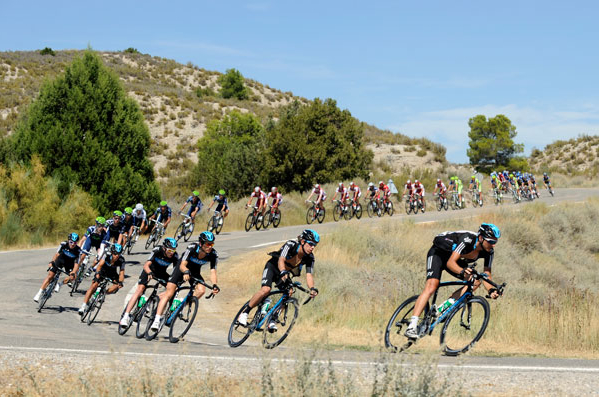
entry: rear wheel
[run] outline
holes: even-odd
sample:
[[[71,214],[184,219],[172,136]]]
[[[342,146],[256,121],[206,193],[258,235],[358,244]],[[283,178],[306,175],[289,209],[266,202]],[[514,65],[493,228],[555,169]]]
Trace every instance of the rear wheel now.
[[[174,237],[178,242],[182,236],[183,238],[184,232],[184,225],[185,224],[181,223],[176,230]]]
[[[259,321],[259,316],[255,316],[259,313],[258,310],[258,306],[251,309],[248,315],[247,321],[247,325],[240,324],[238,320],[240,315],[247,309],[249,302],[248,302],[242,306],[242,307],[237,313],[234,318],[231,324],[228,335],[228,343],[230,347],[237,347],[244,343],[253,331],[256,323]]]
[[[248,232],[253,226],[254,218],[253,213],[249,213],[247,217],[245,223],[245,231]]]
[[[262,228],[266,230],[271,223],[272,221],[272,213],[270,210],[267,214],[262,217]]]
[[[154,316],[158,303],[158,296],[154,296],[147,300],[145,304],[141,307],[140,312],[138,315],[139,319],[137,323],[136,330],[136,337],[139,339],[144,338],[146,329],[150,326]]]
[[[442,329],[440,337],[440,342],[444,349],[445,355],[454,356],[466,352],[481,338],[485,331],[488,324],[490,310],[488,302],[483,297],[475,296],[462,304],[448,316]]]
[[[333,209],[333,217],[335,221],[338,221],[342,216],[340,204],[336,203]]]
[[[448,201],[446,197],[444,197],[443,200],[443,206],[446,211],[448,210]]]
[[[191,220],[190,223],[185,231],[184,237],[184,241],[187,242],[191,237],[194,230],[194,223],[191,223]]]
[[[371,201],[367,204],[367,213],[370,218],[372,218],[374,215],[375,214],[374,203],[375,202]]]
[[[346,220],[350,220],[352,218],[353,214],[353,208],[350,203],[350,205],[346,205],[344,210],[342,210],[343,212],[344,217]]]
[[[97,316],[100,310],[105,299],[106,293],[106,292],[105,288],[102,288],[94,301],[90,306],[87,318],[87,326],[91,325]]]
[[[296,298],[289,298],[282,304],[268,315],[265,321],[265,326],[263,332],[263,346],[266,348],[271,349],[277,346],[285,340],[292,328],[297,318],[299,311],[299,304]],[[269,325],[274,323],[275,328],[271,329]]]
[[[322,207],[318,210],[317,215],[317,219],[319,223],[321,223],[323,222],[325,218],[326,210],[324,207]]]
[[[394,210],[393,203],[390,201],[385,204],[386,206],[386,211],[391,217],[394,214]]]
[[[395,311],[391,317],[387,325],[384,338],[385,346],[393,352],[400,352],[405,350],[411,346],[414,342],[414,340],[407,338],[404,334],[410,322],[418,295],[415,295],[404,301]],[[429,308],[428,301],[421,318],[426,318]]]
[[[257,213],[254,225],[256,230],[260,230],[261,229],[264,216],[259,213]]]
[[[362,213],[362,208],[361,204],[357,204],[355,211],[355,215],[357,219],[361,219]]]
[[[198,301],[197,297],[193,296],[191,298],[186,300],[185,304],[179,311],[176,317],[172,321],[170,325],[169,337],[170,343],[176,343],[185,336],[191,327],[195,319],[198,308]]]
[[[316,211],[314,207],[309,207],[306,214],[306,221],[308,224],[312,224],[312,223],[316,218]]]

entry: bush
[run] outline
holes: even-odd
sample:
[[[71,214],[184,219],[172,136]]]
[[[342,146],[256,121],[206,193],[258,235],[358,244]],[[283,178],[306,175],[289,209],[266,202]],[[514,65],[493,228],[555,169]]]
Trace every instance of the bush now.
[[[130,47],[124,50],[125,53],[134,54],[139,54],[139,52],[136,48]]]
[[[54,56],[56,55],[55,51],[50,48],[51,47],[45,47],[44,49],[40,50],[40,54],[43,55],[50,55]]]
[[[226,99],[231,98],[235,98],[241,100],[248,99],[249,95],[247,90],[244,84],[244,79],[242,75],[238,70],[234,69],[228,69],[224,75],[219,76],[217,81],[221,87],[220,92],[221,96]]]

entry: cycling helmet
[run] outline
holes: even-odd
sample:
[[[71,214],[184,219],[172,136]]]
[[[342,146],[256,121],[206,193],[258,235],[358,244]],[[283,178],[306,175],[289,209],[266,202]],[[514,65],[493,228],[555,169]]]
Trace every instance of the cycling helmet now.
[[[320,185],[319,184],[315,184],[314,187],[315,189],[319,189],[320,187]]]
[[[409,185],[411,184],[411,180],[409,178],[407,181],[408,186]]]
[[[341,181],[338,185],[340,188],[343,187],[343,183]]]
[[[479,229],[478,235],[484,237],[482,238],[492,244],[496,244],[501,235],[499,228],[493,224],[483,223]]]
[[[315,245],[319,243],[320,239],[319,234],[315,231],[311,229],[306,229],[300,234],[299,238],[304,240],[309,243],[313,243]]]
[[[142,211],[144,209],[143,204],[139,203],[137,205],[136,203],[135,210],[138,211]]]
[[[73,232],[69,234],[67,239],[70,241],[77,242],[79,240],[79,236],[78,234]]]
[[[368,186],[370,187],[368,188],[370,188],[374,187],[374,183],[372,182],[370,182]]]
[[[111,246],[111,250],[112,254],[117,255],[121,254],[123,249],[121,244],[114,244]]]
[[[254,189],[254,193],[255,191],[256,193],[260,191],[260,187],[258,186],[257,185]]]
[[[272,192],[276,192],[277,191],[277,187],[275,186],[274,185],[271,189]]]
[[[218,193],[220,194],[218,195],[223,195],[223,197],[226,193],[225,190],[221,189],[220,189]]]
[[[124,210],[125,214],[131,215],[133,211],[134,210],[130,207],[126,207]]]
[[[105,226],[106,224],[106,220],[105,218],[100,216],[95,219],[96,223],[102,226]]]
[[[381,180],[380,182],[379,180],[379,186],[383,186],[384,184],[385,183]]]
[[[118,217],[122,217],[123,213],[119,210],[117,210],[113,212],[113,216]]]
[[[472,180],[476,179],[476,177],[477,176],[473,175],[471,177]]]
[[[214,243],[215,239],[215,237],[213,233],[209,231],[203,231],[199,236],[199,242],[201,245],[207,242],[211,242]]]
[[[437,179],[437,183],[441,183],[441,179]]]
[[[547,173],[545,172],[544,171],[543,176],[547,176]]]
[[[166,238],[163,243],[164,248],[171,249],[176,249],[178,245],[177,240],[173,238]]]
[[[197,195],[198,197],[200,193],[198,192],[200,191],[195,190],[192,192],[193,196],[197,197]]]
[[[414,184],[419,184],[419,180],[416,179],[414,182]]]
[[[160,206],[162,207],[166,207],[167,205],[167,201],[164,200],[160,202]]]

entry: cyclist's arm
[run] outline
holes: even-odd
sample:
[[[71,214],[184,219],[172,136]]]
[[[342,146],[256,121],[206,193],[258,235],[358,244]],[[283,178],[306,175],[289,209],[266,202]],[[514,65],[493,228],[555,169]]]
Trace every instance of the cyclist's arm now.
[[[187,200],[180,209],[180,211],[184,211],[182,210],[186,207],[187,203]]]
[[[180,262],[179,269],[180,271],[183,275],[184,282],[189,280],[189,274],[187,274],[185,273],[190,271],[189,270],[187,266],[188,262],[187,260],[183,260]]]
[[[119,289],[123,287],[123,285],[125,277],[125,269],[123,268],[122,267],[119,273],[119,277],[118,280],[119,284],[117,284],[117,285]]]
[[[87,235],[84,235],[81,239],[79,243],[79,247],[82,248],[83,248],[85,242],[87,238]]]
[[[49,265],[51,266],[53,264],[50,262],[55,262],[58,259],[59,255],[59,251],[57,251],[53,256],[51,261],[50,261]],[[60,248],[59,249],[60,251]]]
[[[104,265],[105,264],[105,260],[103,257],[98,263],[96,270],[96,273],[99,273],[101,269]]]
[[[464,268],[460,267],[457,262],[460,258],[460,253],[456,251],[453,251],[446,265],[448,269],[457,274],[461,274],[462,271],[464,271],[466,275],[471,273],[471,269],[467,268],[469,267]]]
[[[170,222],[172,218],[169,216],[166,221],[163,225],[165,229],[166,229]]]
[[[148,274],[152,273],[151,272],[151,268],[150,268],[152,261],[148,260],[148,262],[147,260],[143,266],[143,270]]]
[[[213,285],[217,285],[217,273],[216,268],[210,270],[211,274],[210,276],[211,280],[211,281]],[[212,292],[216,293],[219,291],[214,291]]]

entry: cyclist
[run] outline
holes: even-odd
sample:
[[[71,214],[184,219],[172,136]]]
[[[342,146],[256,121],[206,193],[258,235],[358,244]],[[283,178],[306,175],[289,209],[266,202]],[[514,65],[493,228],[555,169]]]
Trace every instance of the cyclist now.
[[[464,203],[462,198],[462,194],[463,184],[461,180],[458,176],[454,176],[450,178],[454,181],[454,186],[453,190],[457,192],[458,194],[458,198],[460,205],[461,208],[464,208]]]
[[[189,245],[181,258],[180,264],[174,267],[173,272],[166,286],[166,291],[161,294],[154,321],[151,327],[152,331],[158,330],[162,319],[162,315],[168,303],[174,295],[178,287],[184,282],[189,282],[191,276],[200,280],[204,280],[200,273],[202,265],[209,264],[211,281],[214,287],[212,291],[216,295],[220,290],[217,285],[217,273],[216,269],[218,260],[218,255],[214,247],[215,237],[213,233],[208,231],[204,231],[199,236],[199,243],[194,243]],[[193,295],[199,299],[204,295],[206,287],[201,284],[197,284]]]
[[[219,222],[219,226],[224,222],[224,218],[228,215],[229,211],[228,205],[228,201],[225,190],[220,189],[218,193],[214,198],[211,204],[209,205],[208,209],[209,211],[214,203],[218,203],[215,209],[216,212],[221,212],[222,216]]]
[[[316,194],[316,198],[315,205],[316,209],[319,210],[322,208],[322,203],[324,203],[325,202],[327,197],[326,193],[320,184],[316,183],[313,188],[312,191],[306,201],[307,202],[309,202],[312,196]]]
[[[539,198],[536,181],[534,174],[530,173],[529,174],[529,184],[532,191],[534,195],[538,198]]]
[[[414,192],[414,187],[410,179],[409,178],[404,186],[404,191],[402,195],[403,196],[405,197],[407,192],[407,197],[412,200]]]
[[[414,185],[414,192],[418,195],[418,199],[420,202],[422,208],[425,208],[425,189],[421,182],[419,180],[415,180]]]
[[[67,237],[67,241],[61,242],[57,250],[49,264],[48,272],[47,276],[42,283],[40,289],[34,297],[33,301],[38,302],[44,289],[48,286],[60,268],[62,268],[70,275],[63,282],[63,284],[70,280],[74,280],[77,271],[81,262],[76,262],[80,255],[81,248],[76,244],[80,236],[76,233],[70,233]],[[60,287],[60,283],[57,283],[53,291],[58,294]]]
[[[113,218],[106,221],[109,234],[109,241],[114,242],[120,244],[122,243],[122,235],[125,231],[123,219],[124,219],[122,211],[116,210],[113,213]],[[101,250],[103,251],[104,246]]]
[[[85,277],[89,276],[95,267],[100,257],[101,249],[104,243],[109,240],[110,234],[106,227],[106,219],[103,217],[97,217],[95,220],[95,225],[88,227],[79,245],[83,251],[89,252],[93,246],[96,250],[97,255],[92,265],[87,271]],[[85,252],[82,252],[79,263],[82,263],[87,255]]]
[[[271,187],[271,191],[267,196],[267,200],[272,198],[271,208],[276,209],[282,202],[282,194],[277,190],[279,189],[275,186]]]
[[[121,255],[123,250],[122,246],[118,243],[112,245],[109,252],[99,261],[96,274],[84,297],[84,301],[78,312],[81,316],[87,309],[89,300],[98,287],[102,276],[111,279],[115,284],[114,284],[107,288],[107,294],[111,294],[115,293],[122,288],[125,276],[125,258]]]
[[[266,195],[261,189],[259,186],[256,186],[251,194],[248,202],[245,207],[248,208],[251,204],[252,201],[255,196],[256,200],[256,205],[257,211],[261,214],[258,220],[259,221],[261,221],[263,216],[264,216],[266,208]]]
[[[133,217],[133,223],[129,231],[129,236],[131,235],[134,226],[139,227],[139,232],[136,238],[136,242],[139,236],[145,232],[147,226],[146,219],[146,212],[142,204],[138,203],[136,205],[132,215]]]
[[[547,188],[549,191],[551,188],[551,184],[550,179],[547,173],[545,171],[543,174],[543,183],[546,189]]]
[[[501,185],[500,178],[496,173],[494,173],[491,175],[491,179],[492,189],[494,193],[498,194],[499,197],[502,198],[502,193],[500,189],[499,188],[500,183]],[[498,175],[502,175],[501,173]]]
[[[171,221],[172,211],[168,204],[166,200],[161,201],[159,206],[153,214],[148,218],[151,220],[156,219],[157,222],[161,222],[163,225],[165,231]],[[152,230],[152,231],[156,228],[156,224]]]
[[[380,200],[382,197],[383,205],[381,208],[387,208],[387,205],[390,201],[390,194],[391,194],[389,186],[387,185],[381,180],[379,183],[378,199]]]
[[[359,187],[352,181],[348,190],[348,194],[352,201],[352,207],[355,209],[360,203],[359,204],[359,199],[361,196],[361,191]]]
[[[493,224],[483,223],[477,233],[469,231],[444,232],[435,237],[427,255],[427,277],[424,289],[416,301],[410,323],[405,335],[410,338],[416,338],[420,336],[417,328],[419,317],[433,293],[438,289],[442,271],[445,270],[453,276],[462,280],[469,280],[473,271],[467,265],[484,257],[484,271],[491,280],[491,272],[494,255],[494,247],[501,235],[500,230]],[[499,295],[495,288],[483,281],[492,299],[496,299]],[[452,298],[456,300],[466,291],[464,286],[453,293]],[[475,290],[481,282],[477,281],[474,286]]]
[[[168,280],[169,276],[167,269],[170,265],[177,266],[179,259],[176,249],[178,245],[177,240],[169,237],[164,239],[162,246],[154,248],[150,256],[143,265],[143,269],[140,275],[136,289],[128,303],[120,323],[121,327],[128,327],[130,320],[130,312],[137,303],[140,297],[144,292],[149,281],[154,277],[164,280]]]
[[[520,200],[521,200],[519,185],[517,180],[513,173],[510,173],[509,176],[509,182],[511,186],[512,190],[514,190],[516,193],[519,201]]]
[[[245,311],[240,314],[238,322],[243,325],[247,325],[247,320],[250,310],[255,307],[270,293],[272,284],[274,282],[279,285],[287,281],[290,273],[296,276],[300,276],[302,267],[306,266],[306,278],[307,284],[310,289],[310,296],[313,298],[318,295],[318,291],[314,286],[314,279],[313,274],[315,259],[313,253],[314,248],[319,243],[320,238],[317,232],[311,229],[306,229],[299,235],[297,240],[288,240],[278,251],[270,252],[271,259],[267,261],[264,270],[262,274],[261,289],[251,297],[248,306]],[[268,325],[268,329],[272,331],[276,330],[276,325],[272,322]]]
[[[123,226],[122,239],[122,246],[125,246],[130,237],[132,231],[133,225],[133,209],[130,207],[126,207],[123,212],[124,213],[122,222]]]
[[[443,183],[441,179],[437,179],[437,182],[434,189],[433,195],[436,195],[438,190],[438,193],[441,198],[445,198],[446,192],[447,192],[447,188],[445,184]]]
[[[189,202],[190,203],[190,207],[186,215],[191,216],[192,222],[195,222],[195,217],[198,212],[202,210],[203,204],[199,196],[200,192],[195,189],[180,209],[182,212]]]
[[[472,175],[469,185],[469,189],[474,189],[475,192],[478,191],[478,197],[479,205],[483,205],[482,196],[482,186],[479,179],[475,176],[477,175]]]
[[[341,204],[340,204],[343,211],[346,211],[346,201],[349,197],[348,189],[344,187],[343,183],[341,181],[338,185],[338,187],[335,191],[334,195],[331,199],[332,202],[334,202],[337,196],[338,193],[340,195],[339,200]]]

